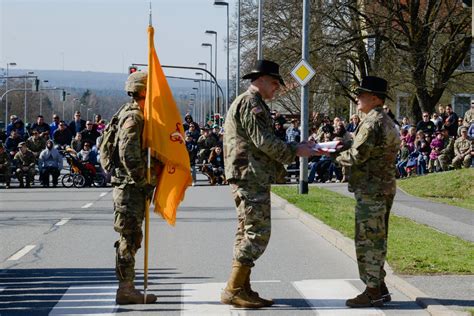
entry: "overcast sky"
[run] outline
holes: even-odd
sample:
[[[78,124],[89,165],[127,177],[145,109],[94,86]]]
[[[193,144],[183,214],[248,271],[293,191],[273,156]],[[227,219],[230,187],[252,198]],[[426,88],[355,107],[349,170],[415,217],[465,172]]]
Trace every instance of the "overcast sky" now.
[[[0,68],[5,68],[7,63],[14,61],[19,69],[37,69],[95,71],[120,73],[128,71],[128,64],[147,62],[147,33],[149,6],[149,0],[0,0]],[[211,42],[214,46],[214,35],[203,34],[207,28],[218,32],[218,79],[225,78],[226,60],[225,42],[226,34],[226,7],[214,6],[214,0],[152,0],[153,25],[155,29],[155,44],[161,64],[195,66],[199,62],[209,63],[210,57],[209,48],[201,47],[201,42]],[[230,0],[230,19],[234,16],[235,0]],[[235,51],[230,51],[230,59],[231,67]]]

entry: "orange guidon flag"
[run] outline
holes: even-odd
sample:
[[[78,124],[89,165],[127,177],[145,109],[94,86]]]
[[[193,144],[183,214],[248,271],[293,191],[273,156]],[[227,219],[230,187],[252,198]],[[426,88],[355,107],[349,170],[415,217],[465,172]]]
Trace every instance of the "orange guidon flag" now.
[[[155,212],[160,213],[169,224],[174,225],[176,220],[176,213],[179,203],[183,200],[185,191],[191,182],[190,163],[184,139],[184,131],[181,116],[176,105],[156,53],[154,45],[154,27],[148,26],[149,47],[147,91],[144,112],[144,120],[143,143],[144,149],[150,148],[151,156],[159,160],[165,165],[159,175],[154,198]]]

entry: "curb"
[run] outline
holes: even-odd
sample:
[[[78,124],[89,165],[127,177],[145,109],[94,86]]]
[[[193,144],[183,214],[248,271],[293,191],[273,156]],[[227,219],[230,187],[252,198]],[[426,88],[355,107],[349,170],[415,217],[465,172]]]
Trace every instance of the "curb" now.
[[[355,261],[357,260],[355,252],[354,241],[328,226],[318,219],[302,210],[279,196],[271,192],[271,201],[273,205],[285,211],[300,221],[312,230],[321,236],[334,246],[343,252]],[[405,295],[414,301],[420,306],[428,311],[432,316],[466,316],[470,315],[469,313],[450,309],[442,305],[436,300],[431,298],[426,294],[406,281],[394,274],[392,269],[386,262],[384,267],[387,273],[386,278],[386,282],[397,289]]]

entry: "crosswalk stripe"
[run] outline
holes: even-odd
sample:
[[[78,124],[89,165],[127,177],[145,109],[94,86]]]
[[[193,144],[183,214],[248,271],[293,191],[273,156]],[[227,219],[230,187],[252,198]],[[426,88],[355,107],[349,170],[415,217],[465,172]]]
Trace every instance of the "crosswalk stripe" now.
[[[97,298],[97,294],[82,293],[81,300],[72,300],[70,296],[78,294],[74,292],[83,289],[90,289],[90,287],[73,286],[75,287],[69,287],[58,302],[49,313],[49,315],[63,315],[69,313],[73,313],[72,310],[79,310],[86,311],[94,315],[114,315],[119,306],[115,304],[115,295],[117,287],[118,286],[106,287],[111,290],[100,294],[105,297],[101,299]]]
[[[345,300],[355,296],[361,292],[346,280],[342,279],[320,279],[318,280],[306,280],[293,282],[293,285],[305,299],[308,304],[315,309],[318,315],[332,315],[365,316],[386,315],[380,309],[374,308],[352,309],[345,306]]]
[[[14,261],[18,260],[28,253],[29,252],[34,248],[37,247],[34,245],[28,245],[24,247],[16,253],[7,259],[7,261]]]
[[[55,226],[61,226],[66,224],[71,218],[64,218],[62,219],[55,224]]]
[[[183,284],[181,289],[184,296],[182,302],[182,310],[181,315],[199,315],[213,315],[217,316],[230,315],[245,315],[245,311],[235,309],[231,306],[220,303],[220,294],[222,290],[226,285],[225,283],[204,283],[200,284]]]
[[[103,197],[109,193],[107,192],[102,192],[100,195],[100,197]]]
[[[84,208],[89,208],[94,204],[92,203],[88,203],[84,205],[80,208],[86,209]]]

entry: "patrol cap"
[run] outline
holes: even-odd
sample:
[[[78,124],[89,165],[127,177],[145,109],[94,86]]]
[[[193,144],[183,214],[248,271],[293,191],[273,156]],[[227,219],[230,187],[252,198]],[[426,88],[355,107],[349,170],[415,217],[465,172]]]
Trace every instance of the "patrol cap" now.
[[[17,147],[20,148],[24,145],[26,145],[26,142],[20,142]]]
[[[468,130],[468,128],[464,126],[462,127],[461,127],[460,131],[463,132],[465,131],[466,133]]]
[[[125,91],[128,92],[139,92],[146,89],[148,73],[139,71],[133,73],[129,75],[125,84]]]

